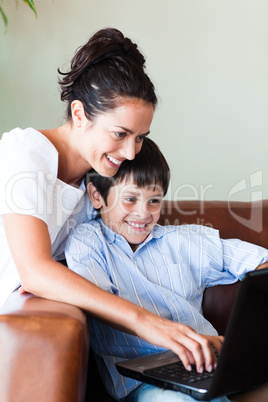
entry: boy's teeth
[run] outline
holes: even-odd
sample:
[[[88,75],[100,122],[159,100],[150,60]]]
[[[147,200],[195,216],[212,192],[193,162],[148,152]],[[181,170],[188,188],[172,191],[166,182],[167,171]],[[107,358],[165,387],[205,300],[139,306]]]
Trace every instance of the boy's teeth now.
[[[129,222],[129,226],[130,225],[136,228],[141,228],[145,227],[145,224],[137,224]]]
[[[107,155],[107,157],[113,164],[120,165],[122,162],[116,159],[109,155]]]

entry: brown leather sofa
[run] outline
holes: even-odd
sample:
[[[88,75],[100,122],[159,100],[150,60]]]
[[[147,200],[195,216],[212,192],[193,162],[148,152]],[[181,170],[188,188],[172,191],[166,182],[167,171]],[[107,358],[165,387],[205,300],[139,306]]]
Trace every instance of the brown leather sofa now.
[[[90,341],[88,332],[87,317],[84,311],[71,305],[38,298],[31,295],[21,295],[16,290],[5,305],[0,318],[0,402],[90,402],[113,401],[104,390],[90,351]],[[207,201],[165,201],[160,224],[174,224],[195,223],[211,226],[218,229],[222,238],[239,238],[268,248],[268,200],[253,203],[247,202]],[[233,285],[223,286],[218,286],[206,290],[203,301],[203,308],[204,314],[223,335],[230,310],[239,283]],[[252,401],[257,401],[268,400],[267,388]],[[247,396],[240,396],[236,400],[246,402],[250,400]]]

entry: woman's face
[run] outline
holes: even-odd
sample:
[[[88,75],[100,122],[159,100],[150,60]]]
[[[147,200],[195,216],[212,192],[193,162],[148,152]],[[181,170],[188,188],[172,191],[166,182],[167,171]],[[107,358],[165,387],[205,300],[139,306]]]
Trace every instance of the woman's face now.
[[[108,112],[100,114],[92,121],[85,120],[82,136],[78,141],[81,141],[79,145],[82,158],[93,168],[100,174],[104,176],[114,176],[124,160],[132,160],[142,147],[143,140],[149,133],[151,123],[153,118],[154,108],[152,104],[139,99],[128,99],[120,106]]]

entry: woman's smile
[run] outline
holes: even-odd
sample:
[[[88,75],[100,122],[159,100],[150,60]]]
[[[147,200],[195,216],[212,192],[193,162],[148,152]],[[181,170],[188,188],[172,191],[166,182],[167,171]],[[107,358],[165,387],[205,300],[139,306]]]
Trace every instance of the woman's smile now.
[[[116,159],[116,158],[112,156],[107,154],[106,156],[109,161],[110,163],[111,161],[111,164],[117,167],[121,167],[120,166],[124,160],[120,159],[122,160]]]

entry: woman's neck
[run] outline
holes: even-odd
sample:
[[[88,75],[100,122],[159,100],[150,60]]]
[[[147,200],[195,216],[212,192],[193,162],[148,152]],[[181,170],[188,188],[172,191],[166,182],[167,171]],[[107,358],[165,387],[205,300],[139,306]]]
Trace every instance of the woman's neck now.
[[[57,151],[59,156],[58,165],[58,173],[57,177],[64,182],[73,185],[79,186],[84,176],[88,171],[91,167],[83,163],[77,163],[82,160],[79,156],[79,148],[75,146],[77,142],[73,140],[75,134],[70,123],[67,123],[60,127],[46,130],[38,130],[53,144]]]

